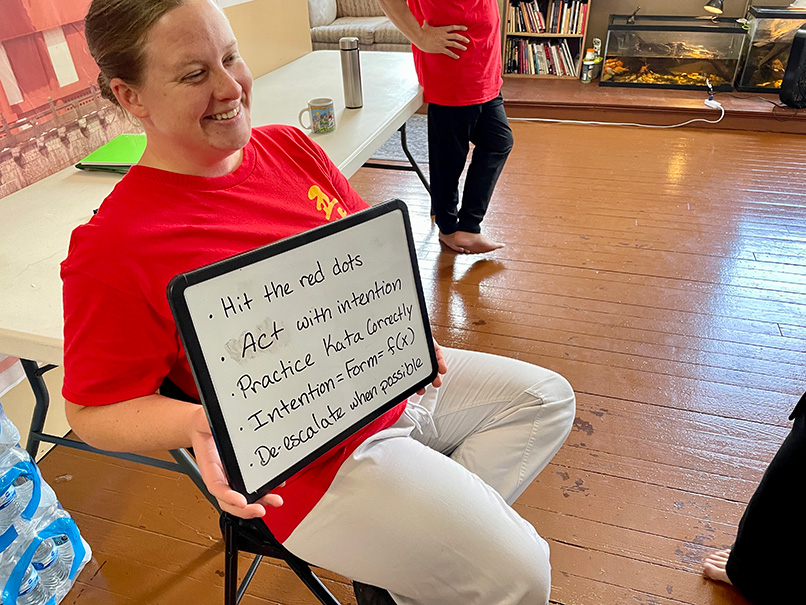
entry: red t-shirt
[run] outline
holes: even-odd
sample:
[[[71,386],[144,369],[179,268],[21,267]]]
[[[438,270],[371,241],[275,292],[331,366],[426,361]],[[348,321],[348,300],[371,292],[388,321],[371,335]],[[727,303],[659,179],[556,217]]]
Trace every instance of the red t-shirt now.
[[[441,105],[458,106],[484,103],[494,98],[499,94],[502,84],[502,54],[500,38],[500,16],[497,0],[408,0],[409,8],[421,26],[424,20],[431,26],[465,25],[468,31],[458,32],[471,40],[464,51],[452,49],[461,58],[455,59],[443,54],[425,53],[413,46],[414,61],[420,84],[424,87],[424,101]]]
[[[63,396],[72,403],[89,406],[106,405],[156,393],[165,376],[197,400],[198,393],[167,302],[166,287],[172,276],[304,231],[367,207],[320,147],[297,129],[280,125],[254,129],[240,166],[230,174],[215,178],[183,175],[135,165],[108,196],[93,219],[73,231],[67,258],[62,264],[65,329]],[[327,489],[343,460],[367,437],[393,424],[402,414],[405,403],[394,408],[288,480],[285,487],[274,490],[286,500],[284,506],[269,509],[264,520],[280,541],[285,540]]]

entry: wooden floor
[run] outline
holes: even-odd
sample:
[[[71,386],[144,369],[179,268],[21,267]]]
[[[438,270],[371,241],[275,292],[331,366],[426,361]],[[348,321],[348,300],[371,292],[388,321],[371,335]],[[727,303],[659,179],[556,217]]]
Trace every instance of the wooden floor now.
[[[566,445],[514,506],[550,541],[553,570],[552,603],[567,605],[745,605],[730,588],[705,581],[700,575],[702,557],[714,549],[729,546],[746,502],[788,429],[787,415],[806,386],[806,158],[802,136],[691,129],[668,131],[515,123],[516,147],[506,167],[484,227],[508,247],[484,258],[441,252],[428,216],[428,198],[413,173],[361,169],[351,184],[371,203],[398,196],[409,203],[434,333],[442,343],[518,357],[559,371],[569,379],[578,394],[578,416]],[[56,447],[40,465],[96,554],[65,602],[73,605],[222,603],[223,555],[214,513],[188,480],[177,475]],[[292,573],[278,564],[263,563],[243,603],[297,605],[315,602]],[[328,584],[343,603],[354,603],[347,580],[323,571]]]

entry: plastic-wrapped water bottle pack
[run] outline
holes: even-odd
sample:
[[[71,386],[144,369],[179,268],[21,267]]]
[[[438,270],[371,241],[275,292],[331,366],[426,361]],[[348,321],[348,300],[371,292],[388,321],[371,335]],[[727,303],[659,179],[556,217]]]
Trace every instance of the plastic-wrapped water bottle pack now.
[[[91,557],[90,547],[82,538],[73,519],[60,505],[54,492],[42,478],[38,468],[27,452],[19,447],[19,432],[0,407],[0,593],[3,605],[56,605],[67,595],[78,574]]]

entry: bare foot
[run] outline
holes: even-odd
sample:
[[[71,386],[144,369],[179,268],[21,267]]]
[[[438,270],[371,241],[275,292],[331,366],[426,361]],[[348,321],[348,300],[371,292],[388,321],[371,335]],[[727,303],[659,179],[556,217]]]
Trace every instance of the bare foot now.
[[[732,584],[726,573],[726,566],[730,553],[730,549],[726,549],[711,554],[704,560],[704,576],[713,580],[723,582],[728,584]]]
[[[460,231],[456,231],[455,233],[448,235],[440,233],[439,238],[443,243],[456,252],[473,254],[493,251],[504,247],[504,244],[494,241],[479,233],[472,233]]]
[[[458,253],[463,254],[469,252],[463,248],[456,243],[456,233],[450,234],[444,234],[440,232],[438,237],[440,242],[451,250]]]

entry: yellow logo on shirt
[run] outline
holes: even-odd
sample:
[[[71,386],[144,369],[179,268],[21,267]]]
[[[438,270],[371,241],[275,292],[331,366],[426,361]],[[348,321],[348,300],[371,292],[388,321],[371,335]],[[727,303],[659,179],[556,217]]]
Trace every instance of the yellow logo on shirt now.
[[[330,221],[334,206],[339,219],[347,215],[347,213],[342,206],[341,202],[336,197],[329,198],[318,186],[314,185],[310,187],[308,194],[309,200],[316,200],[316,209],[325,213],[325,217],[327,221]]]

